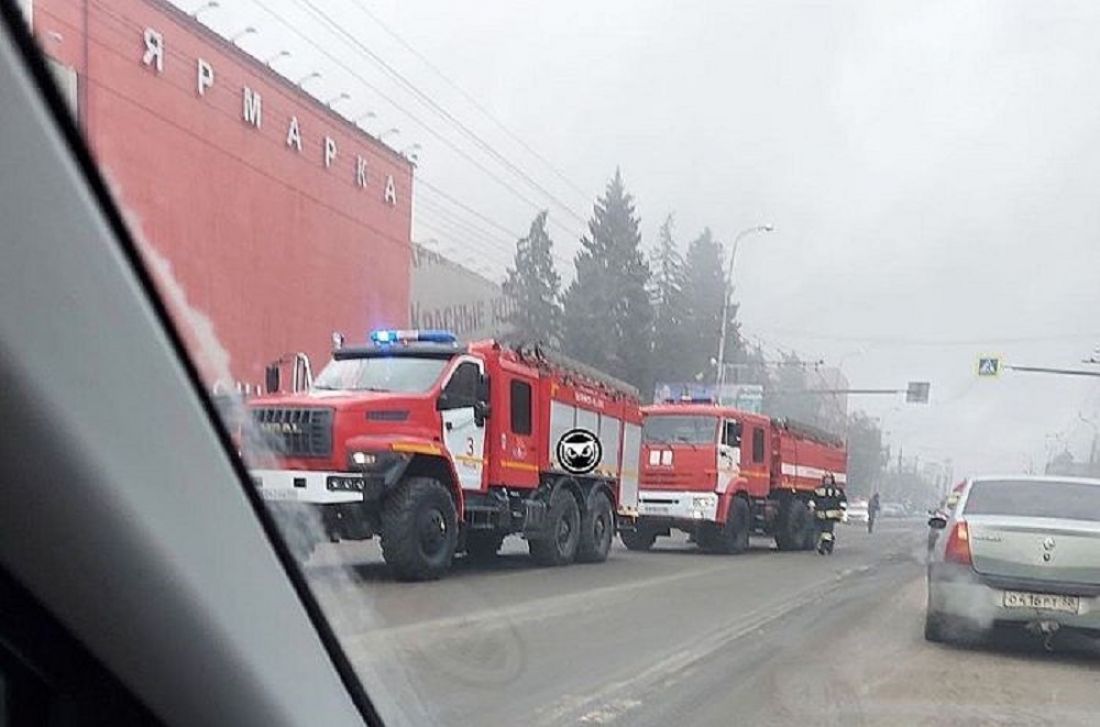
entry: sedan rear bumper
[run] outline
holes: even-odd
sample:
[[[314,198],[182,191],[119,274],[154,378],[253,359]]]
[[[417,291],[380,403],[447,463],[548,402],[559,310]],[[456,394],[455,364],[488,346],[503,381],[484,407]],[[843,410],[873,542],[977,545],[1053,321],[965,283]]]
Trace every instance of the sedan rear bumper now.
[[[929,611],[944,616],[964,620],[987,629],[997,624],[1017,623],[1023,624],[1041,621],[1052,621],[1069,628],[1100,630],[1100,594],[1096,587],[1034,580],[1019,581],[1005,578],[989,578],[977,573],[970,567],[946,563],[936,563],[929,567]],[[1005,591],[1045,594],[1077,597],[1078,613],[1042,608],[1005,607]]]

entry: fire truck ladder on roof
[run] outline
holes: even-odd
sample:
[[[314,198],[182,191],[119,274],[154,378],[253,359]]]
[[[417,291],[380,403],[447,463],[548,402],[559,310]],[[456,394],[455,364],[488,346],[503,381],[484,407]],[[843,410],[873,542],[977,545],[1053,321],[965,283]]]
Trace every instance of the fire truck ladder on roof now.
[[[599,385],[615,393],[636,399],[640,399],[640,392],[633,386],[616,378],[603,373],[592,367],[571,358],[560,353],[548,350],[540,344],[524,344],[516,346],[516,353],[526,362],[536,365],[545,366],[549,365],[588,381]]]
[[[774,418],[773,422],[779,427],[800,436],[816,441],[820,443],[838,447],[843,445],[843,440],[838,436],[820,428],[785,418]]]

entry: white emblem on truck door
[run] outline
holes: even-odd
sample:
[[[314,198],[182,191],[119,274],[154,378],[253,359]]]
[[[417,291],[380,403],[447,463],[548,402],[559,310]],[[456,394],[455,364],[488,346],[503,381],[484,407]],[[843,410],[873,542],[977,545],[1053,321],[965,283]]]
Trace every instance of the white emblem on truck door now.
[[[562,468],[570,473],[579,475],[590,473],[598,466],[602,458],[602,446],[598,438],[591,432],[584,429],[576,428],[565,433],[559,440],[556,451],[558,461]]]

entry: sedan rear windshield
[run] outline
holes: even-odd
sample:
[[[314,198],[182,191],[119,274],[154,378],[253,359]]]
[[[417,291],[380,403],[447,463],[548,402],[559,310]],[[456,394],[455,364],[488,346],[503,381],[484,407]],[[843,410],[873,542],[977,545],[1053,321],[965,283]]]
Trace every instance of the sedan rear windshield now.
[[[1096,521],[1100,522],[1100,486],[1080,483],[1055,481],[980,481],[973,484],[965,505],[965,514],[1036,517]]]
[[[643,427],[643,438],[646,443],[660,443],[665,444],[679,442],[694,444],[708,444],[715,443],[717,430],[717,417],[710,416],[663,415],[646,417]]]

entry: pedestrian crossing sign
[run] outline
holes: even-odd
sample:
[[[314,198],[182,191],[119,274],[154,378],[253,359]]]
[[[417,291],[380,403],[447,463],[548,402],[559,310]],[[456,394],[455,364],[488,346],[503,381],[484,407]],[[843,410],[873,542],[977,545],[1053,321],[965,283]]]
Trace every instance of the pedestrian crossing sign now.
[[[982,356],[978,358],[977,369],[977,375],[980,377],[996,377],[1000,375],[1001,367],[1000,358],[992,356]]]

